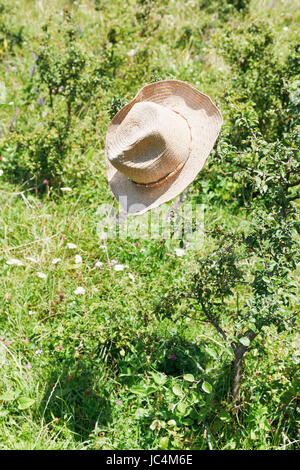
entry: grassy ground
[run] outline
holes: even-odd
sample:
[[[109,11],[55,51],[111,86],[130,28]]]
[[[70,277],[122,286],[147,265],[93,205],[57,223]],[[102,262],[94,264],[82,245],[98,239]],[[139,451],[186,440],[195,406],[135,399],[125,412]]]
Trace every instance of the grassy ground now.
[[[10,0],[16,25],[24,27],[25,39],[21,47],[15,46],[12,54],[5,53],[0,70],[0,82],[5,93],[0,106],[0,127],[8,128],[14,115],[25,131],[32,121],[40,119],[42,111],[36,108],[36,95],[29,101],[26,89],[29,71],[34,62],[32,54],[38,50],[43,23],[49,18],[57,42],[61,37],[55,31],[64,7],[68,7],[73,14],[74,21],[82,30],[81,49],[99,61],[101,46],[111,29],[115,27],[117,54],[124,59],[113,79],[113,85],[97,96],[97,121],[95,133],[91,133],[89,113],[77,120],[74,152],[68,153],[62,186],[70,186],[71,191],[49,190],[46,184],[44,194],[37,194],[35,187],[0,177],[0,449],[291,449],[297,447],[297,335],[294,330],[279,334],[271,329],[266,341],[258,340],[246,357],[242,389],[243,411],[238,422],[230,415],[231,354],[212,327],[184,316],[185,306],[160,309],[162,299],[186,285],[187,276],[195,269],[197,257],[208,250],[211,242],[205,238],[196,250],[187,247],[183,256],[178,256],[179,240],[139,239],[134,238],[98,240],[99,204],[114,202],[106,181],[103,157],[105,133],[108,125],[110,104],[116,89],[120,98],[131,99],[142,85],[162,74],[187,81],[209,95],[219,106],[230,71],[215,47],[227,23],[217,17],[216,9],[199,8],[197,1],[151,2],[143,20],[136,19],[137,2],[100,1],[51,1]],[[276,54],[283,60],[297,32],[297,3],[292,1],[254,1],[250,3],[249,13],[238,19],[246,25],[254,19],[264,19],[274,30],[276,42]],[[211,202],[210,194],[204,194],[200,202],[205,205],[205,226],[218,219],[232,227],[247,223],[243,212]],[[197,200],[200,174],[190,197]],[[149,27],[150,33],[141,38],[140,30]],[[191,415],[186,415],[187,406],[193,407]],[[138,48],[134,57],[127,53]],[[117,272],[116,264],[124,268]]]

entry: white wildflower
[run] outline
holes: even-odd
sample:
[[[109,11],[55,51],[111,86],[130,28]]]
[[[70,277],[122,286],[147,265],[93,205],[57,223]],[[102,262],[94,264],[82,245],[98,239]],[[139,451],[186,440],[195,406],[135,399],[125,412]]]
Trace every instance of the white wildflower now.
[[[79,286],[79,287],[76,288],[74,292],[75,295],[81,295],[85,294],[85,290],[84,288]]]
[[[72,243],[67,243],[67,248],[72,249],[78,248],[76,247],[78,246]]]
[[[71,192],[72,190],[73,189],[68,187],[59,188],[62,190],[60,191],[67,192]]]
[[[128,265],[117,264],[114,266],[114,270],[117,271],[121,271],[125,269],[126,268],[128,268]]]
[[[6,263],[6,264],[11,265],[22,266],[23,264],[23,262],[17,259],[12,258],[12,259],[7,260]]]
[[[95,264],[96,267],[101,268],[102,268],[103,264],[103,263],[99,261],[98,260]]]
[[[46,279],[47,277],[47,275],[45,273],[41,272],[37,272],[37,276],[42,279]]]
[[[137,48],[133,49],[131,49],[131,50],[127,52],[127,55],[130,57],[134,57],[136,54],[139,48],[139,45]]]
[[[178,248],[179,249],[175,249],[175,252],[177,256],[181,257],[185,255],[186,253],[184,249]]]
[[[116,264],[114,267],[115,272],[116,271],[120,271],[124,270],[125,266],[120,264]]]
[[[0,169],[0,176],[2,176],[4,172],[2,171],[4,170]]]
[[[52,260],[52,264],[54,265],[58,264],[61,260],[61,258],[56,258]]]
[[[76,254],[75,257],[75,263],[78,264],[82,263],[82,257],[78,254]]]

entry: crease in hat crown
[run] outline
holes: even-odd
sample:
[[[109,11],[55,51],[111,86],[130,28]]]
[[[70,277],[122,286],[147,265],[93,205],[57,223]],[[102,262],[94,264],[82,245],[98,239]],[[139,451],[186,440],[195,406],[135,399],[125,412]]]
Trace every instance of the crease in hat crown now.
[[[191,149],[192,141],[190,126],[187,119],[177,111],[165,107],[153,102],[145,102],[135,103],[116,131],[114,138],[108,145],[107,156],[112,165],[125,175],[134,183],[148,187],[161,183],[178,172],[184,165],[188,158]]]
[[[145,85],[130,102],[118,111],[109,124],[106,137],[105,155],[108,183],[121,208],[129,215],[139,215],[157,207],[179,195],[197,176],[203,167],[219,134],[222,123],[222,115],[209,96],[202,93],[187,83],[177,80],[166,80]]]

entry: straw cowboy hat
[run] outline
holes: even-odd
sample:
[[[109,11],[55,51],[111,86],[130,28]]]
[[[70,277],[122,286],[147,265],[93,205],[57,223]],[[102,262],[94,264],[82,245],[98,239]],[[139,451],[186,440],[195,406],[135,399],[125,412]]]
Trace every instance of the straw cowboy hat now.
[[[123,107],[114,117],[109,125],[106,140],[105,155],[108,180],[112,190],[119,203],[128,214],[141,214],[162,204],[172,199],[182,192],[195,178],[202,168],[209,155],[218,136],[223,121],[220,112],[208,96],[201,93],[187,83],[175,80],[168,80],[154,83],[143,87],[132,101]]]

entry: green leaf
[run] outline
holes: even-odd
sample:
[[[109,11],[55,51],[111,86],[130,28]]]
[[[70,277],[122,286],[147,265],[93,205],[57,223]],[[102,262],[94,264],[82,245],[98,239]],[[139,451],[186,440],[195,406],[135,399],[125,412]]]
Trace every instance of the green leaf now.
[[[130,392],[133,393],[140,395],[145,395],[145,393],[146,391],[144,386],[139,385],[135,385],[130,388]]]
[[[169,442],[169,437],[167,436],[163,437],[161,437],[159,442],[159,446],[161,450],[166,450],[168,448]]]
[[[184,380],[190,382],[194,382],[195,380],[194,376],[191,374],[184,374],[183,377]]]
[[[177,424],[175,420],[173,419],[172,419],[168,421],[167,424],[172,427],[178,426],[177,425]]]
[[[177,406],[178,411],[181,413],[185,413],[185,412],[187,408],[187,404],[183,402],[179,402]]]
[[[153,432],[157,427],[158,423],[158,420],[155,420],[151,423],[150,428]]]
[[[241,337],[243,338],[239,338],[241,339],[239,340],[241,344],[242,344],[246,347],[248,347],[250,345],[250,341],[249,338],[245,337]]]
[[[167,378],[164,374],[162,374],[151,372],[151,374],[156,384],[161,385],[162,385],[166,382]]]
[[[35,402],[35,400],[27,397],[20,397],[18,400],[19,403],[18,408],[20,410],[24,410],[30,408]]]
[[[219,414],[218,415],[218,416],[220,420],[225,422],[229,422],[231,421],[231,417],[229,413],[227,412],[229,411],[227,411],[223,409],[224,410],[221,410]]]
[[[17,393],[13,392],[6,392],[1,395],[0,396],[0,401],[4,401],[7,402],[15,400],[17,396]]]
[[[210,348],[206,347],[206,351],[209,355],[215,359],[217,359],[218,356],[217,355],[215,351]]]
[[[172,389],[174,394],[180,397],[182,397],[184,395],[182,390],[180,386],[176,384],[175,384]]]
[[[190,426],[195,422],[191,419],[186,417],[182,419],[181,423],[186,426]]]
[[[156,387],[153,385],[149,385],[146,389],[145,393],[147,394],[145,395],[149,395],[156,392],[157,391],[157,387]]]
[[[139,418],[148,414],[148,410],[144,408],[138,408],[135,412],[135,417],[138,418]]]
[[[203,402],[203,398],[202,393],[201,394],[198,390],[196,391],[192,391],[189,395],[189,400],[190,404],[195,404],[201,402]]]
[[[204,381],[202,385],[202,388],[204,392],[210,394],[212,392],[212,388],[211,384],[205,381]]]

